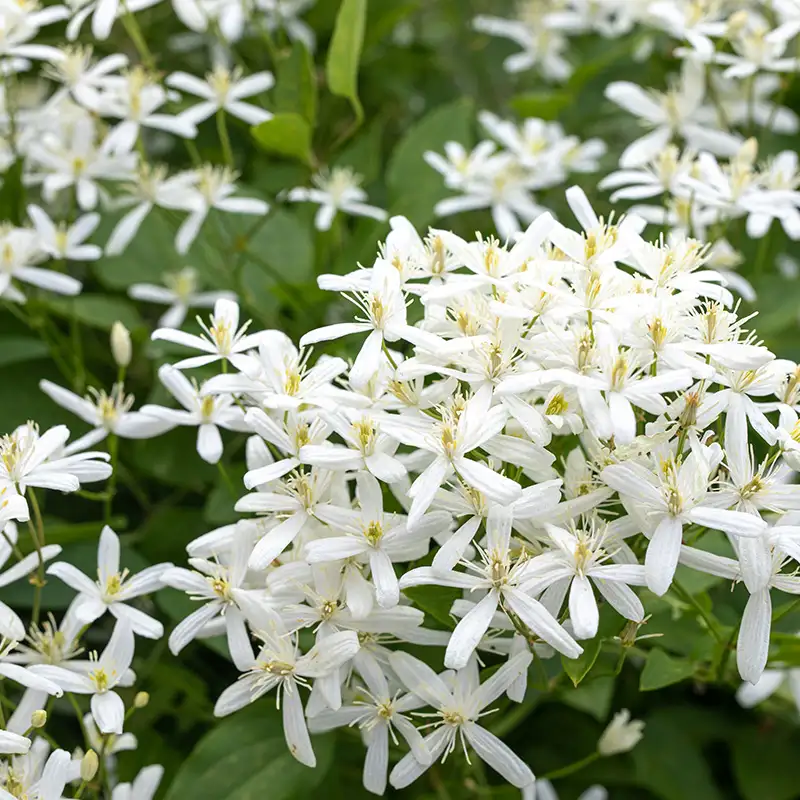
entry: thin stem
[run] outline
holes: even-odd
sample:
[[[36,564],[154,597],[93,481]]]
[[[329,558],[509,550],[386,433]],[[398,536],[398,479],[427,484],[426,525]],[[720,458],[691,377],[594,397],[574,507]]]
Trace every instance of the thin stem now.
[[[227,124],[227,118],[224,108],[219,108],[216,113],[216,122],[217,130],[221,145],[223,155],[223,159],[226,166],[233,169],[234,165],[234,159]]]
[[[217,464],[218,470],[231,496],[234,500],[238,500],[241,493],[236,490],[235,486],[222,461],[218,461]]]
[[[135,47],[146,67],[151,70],[155,70],[155,59],[150,51],[137,20],[127,7],[127,3],[123,0],[122,4],[125,11],[122,17],[123,24]]]
[[[116,490],[117,460],[118,456],[118,437],[112,433],[108,439],[108,446],[112,471],[109,477],[106,495],[104,502],[104,525],[110,525],[113,509],[113,501]]]
[[[716,620],[712,617],[708,613],[691,593],[683,587],[677,579],[673,579],[673,587],[678,595],[695,609],[704,621],[707,627],[716,641],[720,644],[724,643],[724,638],[717,625]]]
[[[601,757],[599,752],[595,751],[582,759],[564,767],[547,773],[540,777],[550,780],[569,776],[579,771],[593,763]]]
[[[43,521],[40,508],[33,488],[28,487],[26,494],[30,502],[33,520],[28,522],[31,535],[38,557],[38,563],[34,594],[34,600],[32,612],[32,621],[34,625],[38,624],[41,607],[41,593],[45,583],[44,561],[42,551],[45,544],[45,537]]]
[[[66,692],[65,694],[69,700],[75,712],[87,749],[90,748],[90,740],[84,724],[83,713],[77,700],[74,694],[70,692]]]
[[[755,275],[760,277],[763,273],[765,264],[769,259],[771,239],[770,239],[769,231],[762,237],[757,251],[755,263]]]

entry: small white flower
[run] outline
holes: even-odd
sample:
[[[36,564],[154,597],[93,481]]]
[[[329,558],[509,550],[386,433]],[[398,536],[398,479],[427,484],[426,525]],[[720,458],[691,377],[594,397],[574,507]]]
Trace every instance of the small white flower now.
[[[631,719],[630,711],[624,709],[615,714],[611,722],[604,731],[598,742],[597,749],[602,756],[610,756],[630,751],[640,742],[644,734],[645,723],[639,720]]]
[[[198,124],[207,119],[219,110],[223,110],[233,116],[243,120],[250,125],[257,125],[272,118],[271,112],[241,101],[245,98],[268,91],[274,84],[274,78],[269,71],[253,73],[243,78],[240,70],[230,70],[219,65],[202,80],[185,72],[172,73],[166,80],[166,85],[201,98],[202,102],[183,112],[180,116],[194,124]]]
[[[120,545],[118,535],[106,525],[101,532],[98,550],[97,580],[93,581],[73,565],[67,562],[57,562],[48,568],[47,573],[55,576],[79,593],[72,604],[72,612],[79,621],[87,625],[100,618],[107,610],[115,617],[128,623],[135,634],[152,639],[159,639],[163,634],[163,626],[159,621],[127,603],[135,598],[155,591],[163,586],[161,579],[164,572],[173,566],[168,563],[153,565],[132,576],[125,570],[120,570]]]
[[[312,177],[315,188],[296,187],[288,191],[287,198],[290,202],[313,202],[320,206],[315,217],[315,225],[318,230],[324,231],[329,230],[338,211],[357,216],[364,216],[384,222],[389,216],[385,210],[366,204],[367,194],[360,186],[361,177],[347,167],[335,167],[329,172],[321,172]]]

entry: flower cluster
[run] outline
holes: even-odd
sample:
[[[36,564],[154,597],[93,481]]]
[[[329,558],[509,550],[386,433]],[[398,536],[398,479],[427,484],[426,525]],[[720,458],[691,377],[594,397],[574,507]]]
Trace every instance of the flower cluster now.
[[[530,117],[520,126],[484,111],[480,116],[481,125],[495,141],[484,140],[468,153],[458,142],[447,142],[444,157],[434,152],[425,153],[429,165],[442,174],[449,189],[459,191],[463,195],[439,201],[435,209],[436,214],[443,217],[469,210],[490,208],[497,231],[503,239],[511,238],[546,209],[535,201],[533,192],[564,184],[570,173],[590,173],[599,170],[598,160],[606,153],[606,145],[597,138],[582,143],[576,136],[566,136],[560,124]]]
[[[117,779],[116,755],[138,745],[127,721],[150,700],[133,690],[144,650],[161,639],[176,656],[196,640],[215,639],[240,675],[214,701],[218,718],[270,697],[280,710],[288,750],[302,765],[317,765],[312,734],[356,727],[365,748],[363,786],[374,795],[407,787],[456,752],[488,765],[527,800],[557,797],[548,775],[539,776],[505,741],[500,711],[519,709],[542,674],[548,690],[577,664],[613,652],[618,668],[650,658],[639,629],[665,604],[693,608],[716,647],[713,665],[720,683],[735,675],[741,706],[759,704],[786,684],[798,699],[798,668],[773,636],[773,599],[800,594],[800,366],[771,353],[732,293],[754,301],[754,287],[738,272],[751,239],[762,239],[754,272],[770,260],[770,233],[800,240],[800,173],[795,152],[765,141],[800,129],[788,99],[789,77],[800,70],[800,4],[793,0],[527,0],[514,19],[477,16],[475,30],[519,45],[503,64],[511,74],[533,69],[555,83],[574,80],[578,35],[624,40],[637,60],[664,49],[678,66],[658,88],[615,79],[596,92],[620,130],[618,152],[591,131],[534,115],[515,122],[484,110],[477,118],[487,138],[471,149],[455,141],[418,147],[419,175],[442,181],[453,196],[430,203],[426,220],[482,211],[498,236],[420,228],[391,210],[426,201],[399,190],[418,131],[394,151],[384,188],[371,186],[383,156],[382,119],[343,158],[336,151],[365,120],[352,62],[342,70],[330,45],[326,85],[357,117],[326,140],[314,127],[317,94],[316,33],[302,17],[314,0],[76,0],[66,5],[0,0],[0,164],[3,206],[13,206],[0,226],[0,303],[41,342],[64,379],[42,378],[40,391],[89,429],[73,439],[67,426],[26,423],[0,438],[0,587],[29,585],[30,607],[0,601],[0,797],[58,800],[63,796],[152,800],[164,773],[160,765],[145,766],[130,784]],[[156,563],[130,573],[113,515],[118,479],[135,496],[140,489],[119,458],[120,440],[154,439],[178,428],[192,428],[201,465],[217,465],[238,519],[189,541],[186,564]],[[153,219],[168,227],[163,286],[138,273],[124,276],[128,299],[164,306],[146,353],[157,365],[130,373],[134,343],[115,313],[108,322],[112,372],[87,369],[78,301],[106,282],[103,268],[147,239]],[[281,285],[281,254],[262,260],[251,239],[279,214],[308,230],[318,288],[334,300],[297,342],[256,314],[261,286],[242,280],[243,263],[251,258],[301,312],[307,299]],[[50,534],[50,501],[61,493],[99,504],[97,566],[79,568]],[[643,724],[620,709],[582,765],[633,749],[643,736]],[[686,574],[739,587],[724,629],[683,581]],[[229,124],[287,160],[262,188],[250,155],[234,149]],[[597,183],[625,213],[601,214],[573,181],[605,169],[609,151],[617,168]],[[195,604],[168,632],[149,596],[168,586]],[[181,64],[153,54],[138,22],[153,10]],[[60,744],[47,719],[73,713],[83,741]],[[226,259],[223,287],[198,267],[211,250]],[[58,617],[46,606],[48,581],[73,592]],[[363,45],[366,3],[358,22],[346,21],[350,56]],[[151,371],[161,385],[138,404],[130,387]],[[243,487],[226,470],[238,444],[246,454]],[[254,37],[268,50],[270,70],[249,68]],[[342,215],[367,218],[352,236]],[[304,113],[286,110],[290,84]],[[606,789],[592,785],[583,800],[604,800]],[[548,97],[560,109],[572,85]],[[377,40],[392,11],[366,36]],[[351,256],[367,239],[370,258]]]
[[[636,627],[646,620],[639,586],[661,596],[671,587],[678,564],[743,584],[749,593],[738,640],[737,662],[743,679],[757,682],[768,660],[772,589],[798,595],[800,580],[791,573],[800,535],[791,514],[800,508],[800,488],[789,483],[797,456],[797,366],[775,358],[745,327],[719,274],[705,267],[709,248],[691,238],[649,242],[640,236],[645,222],[632,214],[609,223],[597,217],[580,189],[566,193],[581,229],[576,232],[542,213],[510,248],[491,238],[466,241],[446,230],[430,230],[423,239],[404,218],[397,218],[373,265],[344,276],[321,276],[320,285],[341,291],[359,308],[357,317],[308,332],[297,347],[280,331],[243,332],[235,304],[219,299],[204,338],[164,328],[153,334],[202,352],[161,369],[161,379],[189,413],[145,407],[141,413],[199,426],[198,450],[205,459],[222,452],[217,426],[249,431],[246,489],[235,509],[252,516],[204,535],[188,545],[192,570],[172,568],[161,579],[203,602],[169,637],[173,653],[198,636],[224,630],[241,679],[220,695],[215,712],[226,715],[274,690],[281,705],[289,750],[306,765],[316,762],[308,732],[352,723],[361,726],[368,749],[364,780],[368,789],[381,794],[386,786],[389,734],[396,730],[410,748],[387,778],[396,789],[407,785],[459,744],[470,748],[512,784],[525,790],[534,780],[531,770],[480,722],[485,709],[503,695],[520,703],[531,658],[579,657],[583,641],[597,636],[601,608],[606,604]],[[460,590],[449,611],[457,623],[452,631],[433,629],[412,599],[419,585]],[[311,367],[307,347],[352,336],[363,337],[354,363],[326,354]],[[403,643],[444,648],[444,674],[403,651]],[[183,372],[219,360],[230,366],[193,389]],[[725,533],[728,555],[709,552],[702,544],[708,529]],[[506,661],[482,684],[478,667],[484,657]],[[412,721],[423,706],[430,706],[433,722],[420,728]]]

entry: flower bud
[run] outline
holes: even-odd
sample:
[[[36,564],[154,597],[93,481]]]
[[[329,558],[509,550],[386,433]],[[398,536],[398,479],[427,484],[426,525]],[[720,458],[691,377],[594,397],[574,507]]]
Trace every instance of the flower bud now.
[[[80,765],[80,777],[83,782],[88,782],[92,780],[98,771],[99,765],[99,760],[95,751],[90,749],[81,760]]]
[[[130,364],[132,353],[132,348],[130,334],[126,327],[119,321],[115,321],[112,327],[110,339],[113,358],[119,367],[126,367]]]
[[[601,756],[607,757],[632,750],[642,738],[645,722],[638,720],[631,720],[631,715],[627,709],[623,709],[615,715],[610,723],[599,739],[597,749]]]
[[[31,716],[30,726],[35,729],[42,728],[46,724],[47,718],[47,713],[44,709],[40,709],[33,712]]]
[[[150,696],[148,692],[141,691],[136,694],[134,699],[133,704],[136,709],[142,709],[146,707],[149,703]]]

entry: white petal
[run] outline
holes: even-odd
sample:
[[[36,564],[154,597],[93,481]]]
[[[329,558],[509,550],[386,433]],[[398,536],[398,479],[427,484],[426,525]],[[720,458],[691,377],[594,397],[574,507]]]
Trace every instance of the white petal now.
[[[458,624],[452,634],[446,650],[444,662],[445,666],[450,669],[460,669],[465,667],[476,647],[486,632],[497,609],[498,603],[498,593],[493,590],[474,606],[470,611]]]
[[[752,594],[748,600],[742,619],[737,646],[737,663],[740,675],[745,680],[751,683],[756,683],[762,675],[767,661],[769,648],[772,608],[769,589],[763,589]]]

